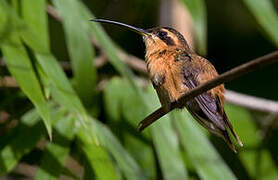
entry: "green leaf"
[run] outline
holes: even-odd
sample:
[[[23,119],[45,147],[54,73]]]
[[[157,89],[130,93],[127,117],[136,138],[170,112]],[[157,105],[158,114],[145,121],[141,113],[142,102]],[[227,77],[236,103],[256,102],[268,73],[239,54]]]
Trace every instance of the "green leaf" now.
[[[96,179],[95,174],[93,171],[93,170],[90,165],[89,161],[86,159],[82,162],[84,169],[84,173],[83,180],[94,180]]]
[[[47,76],[49,80],[49,87],[52,94],[56,101],[68,109],[76,115],[77,119],[78,120],[83,124],[85,124],[87,120],[86,110],[85,109],[78,96],[77,96],[65,74],[61,68],[58,62],[53,55],[49,54],[42,54],[38,53],[37,52],[36,57],[42,69]]]
[[[173,128],[168,118],[166,116],[167,120],[161,120],[151,127],[151,134],[153,135],[154,145],[156,150],[158,154],[158,158],[162,166],[162,172],[165,179],[187,179],[186,170],[182,158],[181,153],[179,149],[177,136],[174,132]],[[160,104],[153,89],[148,91],[144,98],[149,102],[147,108],[142,102],[138,96],[136,96],[136,93],[133,88],[123,81],[117,78],[112,80],[109,85],[107,91],[124,97],[123,105],[122,110],[118,107],[117,109],[122,111],[126,119],[134,128],[136,131],[137,124],[140,120]],[[131,144],[135,147],[140,148],[139,158],[138,159],[141,163],[144,168],[154,168],[154,161],[150,161],[153,157],[152,153],[150,154],[148,146],[137,140],[139,142]],[[153,176],[153,172],[148,169],[147,171],[149,175]],[[110,104],[114,102],[107,100]],[[171,158],[169,158],[169,154],[171,154]],[[120,89],[125,89],[124,92]],[[121,92],[117,92],[118,89]],[[146,159],[147,156],[150,159]],[[121,94],[122,91],[124,94]],[[130,137],[127,138],[130,139]]]
[[[70,144],[73,139],[74,135],[74,121],[73,117],[69,116],[68,117],[63,114],[60,118],[59,122],[54,126],[53,141],[48,143],[44,152],[41,165],[40,165],[36,175],[34,179],[43,180],[52,180],[59,179],[61,173],[62,173],[66,159],[70,150]]]
[[[109,153],[111,153],[111,154],[117,163],[118,167],[119,165],[119,170],[121,170],[127,179],[136,180],[145,180],[146,178],[145,174],[143,172],[134,159],[129,155],[124,148],[119,142],[115,136],[111,133],[111,131],[102,124],[99,122],[95,120],[91,120],[92,125],[90,126],[93,130],[94,128],[92,127],[97,127],[98,130],[96,132],[102,146],[106,148]]]
[[[135,80],[133,72],[121,61],[119,55],[118,57],[118,52],[119,50],[110,38],[105,32],[104,30],[99,23],[92,22],[88,22],[90,23],[90,30],[93,36],[97,41],[103,49],[108,58],[111,63],[120,74],[125,78],[126,78],[131,85],[135,90],[135,91],[143,100],[143,96],[142,91],[137,84]],[[94,16],[84,4],[80,1],[80,10],[84,17],[88,20],[92,19],[95,17]]]
[[[22,8],[22,14],[23,18],[28,26],[33,30],[34,34],[36,34],[36,37],[39,42],[44,44],[43,46],[49,49],[49,44],[47,15],[45,10],[46,6],[46,1],[44,0],[25,0],[21,2]]]
[[[176,134],[174,132],[173,128],[170,123],[170,121],[160,120],[162,121],[156,122],[157,127],[152,126],[150,130],[153,137],[154,143],[155,148],[158,154],[158,159],[162,166],[162,172],[165,179],[187,179],[186,171],[179,148]],[[156,107],[159,106],[159,102],[157,99],[153,89],[148,91],[144,98],[149,102],[148,106],[145,106],[140,99],[140,97],[136,96],[136,93],[132,87],[123,81],[120,81],[120,79],[113,79],[111,83],[113,84],[107,88],[111,88],[110,91],[116,93],[115,91],[118,89],[125,89],[123,97],[124,97],[123,106],[121,111],[124,115],[125,119],[134,127],[134,131],[136,130],[138,122]],[[132,152],[136,157],[145,170],[152,179],[154,174],[150,169],[154,170],[154,161],[152,161],[153,155],[149,150],[149,146],[137,140],[137,143],[128,144],[129,148],[133,149],[138,152],[138,148],[140,148],[140,152],[136,154],[137,153]],[[126,139],[127,140],[131,139],[136,140],[135,138],[131,138],[131,136],[127,136]],[[171,158],[169,160],[169,154],[171,154]],[[113,103],[111,99],[110,103]],[[167,134],[167,137],[164,136]],[[131,143],[129,140],[128,143]],[[157,125],[157,123],[161,125]]]
[[[162,170],[163,175],[165,180],[174,180],[187,179],[187,175],[183,160],[182,159],[182,155],[179,146],[178,139],[174,130],[174,128],[171,123],[171,120],[167,114],[157,122],[150,127],[154,143],[155,148],[158,155],[158,159],[160,163]],[[148,88],[147,97],[154,110],[161,105],[155,92],[152,88]]]
[[[36,145],[46,134],[43,130],[44,130],[44,126],[40,119],[40,115],[37,111],[37,109],[33,109],[24,114],[19,121],[20,123],[17,128],[12,131],[12,133],[8,139],[0,139],[1,148],[0,153],[0,177],[5,174],[11,171],[18,163],[23,156],[31,151]],[[64,115],[64,111],[62,111],[53,106],[53,102],[48,104],[51,114],[51,123],[55,126]]]
[[[104,101],[105,109],[107,112],[107,113],[109,120],[115,121],[119,121],[121,118],[121,107],[122,101],[125,95],[129,93],[125,93],[127,92],[122,90],[125,89],[126,91],[126,83],[120,78],[113,78],[104,90]]]
[[[263,143],[258,133],[255,123],[252,119],[248,111],[242,108],[231,105],[227,105],[225,109],[226,109],[227,114],[232,122],[236,122],[234,127],[237,131],[240,138],[242,139],[244,146],[239,152],[240,159],[244,165],[249,174],[252,179],[278,179],[278,171],[277,167],[274,162],[269,151],[265,148],[261,148]]]
[[[92,167],[96,175],[99,180],[108,180],[115,179],[115,180],[119,179],[116,173],[111,160],[108,154],[102,146],[96,144],[91,140],[90,135],[85,132],[88,132],[81,129],[83,128],[81,128],[78,133],[79,142],[78,144],[85,154],[91,167]],[[96,131],[95,127],[94,129],[94,133]]]
[[[142,138],[135,136],[135,132],[125,132],[123,138],[124,146],[126,150],[134,159],[138,164],[140,167],[143,175],[141,175],[141,179],[157,179],[157,166],[156,161],[155,154],[151,141],[142,140]]]
[[[40,118],[38,113],[34,110],[32,110],[23,115],[20,121],[19,127],[15,129],[16,130],[11,133],[14,133],[10,136],[12,137],[0,151],[0,177],[11,171],[17,164],[18,162],[22,157],[22,156],[26,154],[35,147],[36,144],[45,134],[43,130],[44,128],[43,124],[39,122]]]
[[[272,41],[278,48],[278,36],[277,32],[278,26],[278,16],[276,11],[271,1],[272,0],[242,0],[252,14],[255,18],[257,22],[260,27],[265,33],[269,40]]]
[[[197,126],[196,121],[186,110],[182,111],[175,111],[173,114],[175,118],[176,127],[181,138],[182,145],[186,151],[188,157],[196,169],[198,174],[201,179],[212,180],[231,180],[236,179],[235,175],[232,172],[222,159],[213,146],[209,141],[200,128],[203,127]]]
[[[193,21],[195,35],[194,36],[197,47],[199,54],[205,55],[207,51],[207,30],[206,25],[207,27],[206,14],[206,10],[205,1],[203,0],[183,0],[183,1],[189,12],[192,18],[192,22]]]
[[[14,28],[17,26],[15,16],[11,13],[10,9],[4,1],[0,1],[0,10],[3,15],[6,11],[6,21],[0,23],[3,25],[0,29],[0,32],[6,31],[5,28],[10,27],[15,31],[4,38],[6,39],[1,46],[2,51],[7,63],[7,67],[13,76],[16,80],[23,92],[27,95],[38,110],[45,124],[50,138],[51,138],[51,126],[48,106],[38,79],[34,70],[30,59],[28,55],[26,50],[20,40],[19,34]],[[12,25],[5,25],[9,23]]]
[[[62,1],[64,0],[53,0],[54,3],[58,11],[61,15],[63,20],[62,22],[66,36],[67,44],[68,49],[71,60],[73,66],[74,80],[74,86],[77,92],[85,104],[91,104],[93,99],[93,92],[95,91],[95,87],[97,78],[96,69],[93,65],[94,53],[90,40],[89,35],[89,21],[83,17],[83,16],[80,12],[79,3],[75,0]]]
[[[12,23],[6,23],[7,29],[10,33],[4,37],[13,37],[17,29],[25,43],[35,52],[35,56],[40,66],[39,70],[44,72],[39,72],[45,74],[49,81],[49,85],[52,91],[54,97],[56,101],[63,105],[72,111],[75,112],[79,120],[84,124],[87,118],[86,111],[80,100],[73,89],[63,70],[58,62],[55,58],[49,51],[48,47],[45,46],[45,43],[41,42],[36,33],[24,21],[20,19],[10,7],[8,7],[6,3],[2,3],[5,1],[1,1],[1,5],[6,5],[2,7],[8,8],[9,15],[13,18],[13,22],[17,23],[15,27],[9,25]],[[0,16],[0,23],[5,25],[5,19]],[[0,32],[6,33],[5,31],[0,28]],[[7,44],[13,45],[7,40]],[[4,18],[6,14],[2,14]]]
[[[17,13],[21,12],[19,11],[20,7],[19,9],[20,5],[19,0],[11,0],[11,4],[13,8],[14,8]]]
[[[138,123],[142,120],[142,118],[147,116],[150,111],[151,105],[149,102],[148,104],[146,103],[150,101],[147,99],[145,93],[142,99],[139,95],[138,97],[134,89],[127,83],[122,83],[122,88],[126,90],[125,91],[122,107],[122,111],[125,118],[128,122],[129,123],[137,130]],[[145,104],[143,104],[143,101],[145,101]],[[148,135],[148,131],[146,131],[147,133]]]
[[[136,93],[133,88],[129,85],[127,81],[121,78],[113,78],[109,83],[104,92],[105,108],[107,110],[108,118],[108,122],[110,127],[114,127],[113,131],[121,137],[123,137],[123,141],[125,145],[126,150],[132,155],[142,168],[146,175],[151,178],[155,180],[156,169],[155,160],[153,150],[151,145],[145,141],[142,141],[142,138],[136,128],[138,123],[146,114],[144,111],[144,106],[142,106],[142,102],[138,96],[136,96]],[[129,132],[125,130],[130,129]],[[124,115],[124,119],[122,118]],[[137,150],[140,149],[140,151]]]
[[[49,111],[46,100],[42,91],[40,84],[32,67],[32,65],[26,51],[23,46],[19,40],[19,38],[15,40],[16,36],[13,36],[14,40],[13,43],[17,45],[13,46],[15,45],[3,45],[2,48],[3,54],[6,60],[8,68],[11,73],[16,80],[22,90],[30,99],[38,110],[38,111],[41,115],[44,122],[50,138],[51,140],[52,133],[50,119],[49,115]]]
[[[86,111],[78,96],[77,96],[65,74],[60,66],[60,65],[53,55],[49,51],[48,47],[44,45],[45,43],[40,42],[39,39],[32,29],[31,29],[16,15],[12,9],[9,9],[10,14],[14,18],[13,20],[19,24],[22,29],[20,29],[20,34],[25,43],[35,52],[35,56],[37,61],[40,66],[38,69],[44,72],[39,72],[46,75],[52,94],[55,100],[66,107],[70,110],[74,112],[78,119],[83,125],[87,119]],[[9,36],[13,36],[13,34],[9,34]],[[16,28],[12,28],[13,31]]]

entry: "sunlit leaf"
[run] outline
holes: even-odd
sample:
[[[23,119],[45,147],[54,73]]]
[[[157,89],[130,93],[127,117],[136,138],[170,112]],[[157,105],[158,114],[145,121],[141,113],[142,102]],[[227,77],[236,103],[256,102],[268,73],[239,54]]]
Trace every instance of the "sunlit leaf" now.
[[[32,29],[21,19],[17,16],[13,10],[3,3],[5,1],[1,1],[2,4],[6,6],[2,6],[8,8],[10,16],[15,19],[11,22],[16,22],[17,27],[11,27],[14,31],[18,28],[19,33],[24,41],[34,52],[39,64],[41,69],[48,79],[50,84],[49,85],[53,92],[52,92],[54,97],[60,104],[64,105],[71,110],[77,114],[79,120],[84,123],[86,120],[86,111],[82,104],[80,100],[73,89],[63,70],[60,65],[56,59],[49,51],[48,47],[42,42],[40,40],[37,36],[36,31]],[[1,23],[5,24],[5,19],[1,18],[4,22]],[[8,34],[9,36],[13,37],[13,34]],[[5,31],[0,29],[0,32]],[[17,33],[15,32],[11,31],[13,33]],[[7,30],[12,31],[10,29]],[[9,27],[11,26],[6,26]]]
[[[163,175],[165,180],[172,180],[187,179],[186,169],[183,162],[177,135],[174,130],[174,128],[168,115],[166,115],[157,122],[151,126],[151,132],[153,139],[155,148],[158,155],[158,159],[161,165]],[[153,110],[161,105],[153,88],[149,88],[147,93],[147,98],[152,106],[153,106]]]
[[[40,113],[45,124],[50,137],[51,139],[51,126],[49,114],[49,111],[46,100],[42,91],[39,80],[38,80],[30,59],[25,48],[21,42],[20,37],[18,32],[14,32],[5,37],[6,39],[1,46],[2,51],[7,63],[8,68],[11,73],[16,80],[23,92],[28,96]],[[2,21],[3,26],[0,27],[0,32],[9,31],[7,28],[5,31],[5,28],[10,27],[17,26],[16,22],[19,22],[15,19],[15,15],[10,12],[10,9],[4,1],[0,1],[0,10],[3,15],[6,11],[6,20]],[[12,25],[6,25],[10,23]]]
[[[254,122],[251,117],[247,110],[242,108],[230,105],[227,105],[226,108],[227,114],[232,122],[235,122],[234,128],[238,130],[238,134],[241,138],[245,148],[241,148],[239,152],[239,156],[250,176],[254,179],[278,179],[278,170],[271,156],[270,152],[266,149],[260,147],[263,143],[260,137],[257,129]]]
[[[163,120],[157,123],[162,123],[161,127],[151,127],[151,133],[154,139],[154,145],[157,152],[159,161],[162,165],[164,178],[169,179],[186,179],[186,170],[184,166],[179,148],[177,141],[177,137],[173,130],[173,128],[168,120],[164,121]],[[141,97],[136,96],[136,92],[134,92],[133,88],[126,83],[123,82],[118,79],[112,79],[112,87],[116,90],[121,88],[118,87],[122,87],[121,89],[125,89],[124,99],[124,103],[122,109],[123,114],[129,122],[134,128],[134,131],[136,131],[137,123],[153,109],[158,106],[159,106],[159,102],[152,88],[149,92],[144,98],[149,102],[149,106],[145,107],[140,98]],[[140,152],[144,154],[138,156],[144,161],[143,165],[146,169],[146,166],[152,165],[151,167],[153,168],[152,161],[148,161],[145,157],[150,157],[146,154],[148,151],[148,146],[144,145],[140,147],[133,144],[134,145],[142,150]],[[168,155],[171,154],[171,158],[169,160]],[[167,139],[165,136],[167,133]],[[152,172],[149,173],[152,174]]]
[[[121,107],[123,98],[128,94],[126,91],[124,91],[122,90],[126,88],[126,84],[122,79],[118,78],[113,78],[109,83],[107,87],[105,88],[104,92],[105,110],[107,110],[107,114],[110,120],[115,121],[119,121],[121,117]]]
[[[26,24],[30,27],[36,35],[36,37],[39,42],[44,44],[44,48],[45,47],[49,49],[49,43],[47,18],[47,14],[45,10],[46,6],[46,1],[44,0],[25,0],[21,2],[22,12],[23,19],[24,19]]]
[[[39,41],[39,39],[34,31],[17,16],[15,14],[12,9],[9,9],[11,14],[15,21],[23,27],[23,29],[19,29],[21,37],[24,41],[34,52],[40,66],[40,70],[47,76],[51,90],[51,92],[56,101],[68,108],[72,111],[75,112],[80,122],[84,124],[86,121],[86,111],[78,96],[77,96],[70,83],[57,60],[49,51],[48,47],[44,43]],[[12,36],[12,34],[9,35]]]
[[[100,180],[106,180],[115,179],[115,180],[119,179],[116,172],[114,167],[113,166],[112,161],[108,155],[108,154],[105,149],[101,146],[96,144],[91,139],[85,131],[80,130],[78,133],[78,137],[80,141],[79,145],[80,147],[84,152],[87,158],[90,165],[93,169],[95,173],[97,178]]]
[[[113,134],[102,124],[97,121],[90,121],[92,124],[91,128],[92,127],[97,127],[98,129],[97,134],[100,140],[100,144],[106,148],[108,152],[112,154],[113,157],[116,161],[120,169],[127,179],[139,180],[143,180],[147,179],[143,171],[142,170],[130,155],[119,142]]]
[[[265,33],[269,40],[272,41],[278,48],[278,36],[277,32],[278,26],[278,17],[277,10],[275,10],[275,9],[271,1],[272,0],[242,0],[243,4],[244,3],[255,18],[259,26]]]
[[[137,82],[135,82],[134,75],[130,69],[121,61],[119,56],[118,55],[118,50],[116,46],[110,38],[105,32],[104,30],[99,23],[93,22],[89,22],[90,24],[90,30],[93,36],[97,41],[103,49],[108,58],[111,63],[120,74],[125,78],[126,78],[135,90],[137,94],[138,95],[142,98],[143,97],[142,92],[142,91],[137,84]],[[90,20],[95,18],[94,16],[85,5],[80,2],[80,10],[83,15],[85,19]]]
[[[63,115],[57,124],[54,126],[53,141],[48,143],[45,150],[43,157],[41,161],[42,162],[39,168],[35,177],[35,179],[40,180],[52,180],[59,179],[61,173],[64,168],[64,165],[67,157],[70,150],[70,144],[73,139],[75,130],[74,127],[74,120],[72,117],[68,117],[63,114]]]
[[[94,53],[90,40],[89,33],[89,23],[88,19],[83,18],[82,13],[81,15],[78,1],[74,0],[62,1],[64,0],[53,0],[54,3],[58,11],[61,15],[63,20],[62,22],[64,26],[68,50],[72,64],[73,71],[74,75],[74,86],[77,92],[85,104],[91,104],[93,99],[93,95],[95,90],[96,80],[97,78],[96,69],[93,65]]]
[[[54,56],[50,54],[43,54],[37,53],[39,54],[36,54],[37,59],[41,66],[44,72],[47,76],[49,80],[49,84],[51,92],[56,101],[67,108],[73,112],[77,115],[79,121],[84,124],[87,120],[86,110],[85,109],[77,95],[71,86],[71,85],[65,74]]]
[[[127,81],[121,78],[113,78],[109,83],[104,93],[106,110],[109,118],[109,124],[111,129],[117,134],[121,137],[123,137],[126,150],[130,153],[142,168],[145,174],[149,177],[155,178],[155,163],[154,154],[151,145],[141,141],[140,137],[135,137],[141,134],[136,131],[137,122],[139,122],[140,118],[147,113],[142,112],[144,107],[141,106],[142,102],[128,83]],[[127,169],[128,173],[130,168],[128,166],[124,168]],[[128,132],[124,131],[128,128],[130,131]],[[131,130],[131,126],[136,127]],[[136,177],[135,171],[133,176]],[[109,143],[108,139],[106,143]],[[137,150],[140,149],[140,151]]]
[[[189,159],[192,163],[201,179],[214,180],[221,180],[223,179],[228,180],[232,180],[237,179],[233,173],[225,163],[213,146],[206,137],[200,129],[203,127],[198,127],[195,120],[193,118],[186,110],[182,111],[176,111],[173,113],[175,120],[176,126],[180,135],[182,144],[186,152]]]
[[[8,141],[4,147],[0,150],[0,177],[11,171],[16,165],[22,157],[24,155],[28,153],[45,134],[43,128],[44,130],[44,128],[43,124],[39,122],[40,118],[38,113],[34,110],[32,110],[27,113],[21,118],[21,123],[15,132],[14,130],[12,135],[12,139]],[[1,144],[3,143],[2,141]]]

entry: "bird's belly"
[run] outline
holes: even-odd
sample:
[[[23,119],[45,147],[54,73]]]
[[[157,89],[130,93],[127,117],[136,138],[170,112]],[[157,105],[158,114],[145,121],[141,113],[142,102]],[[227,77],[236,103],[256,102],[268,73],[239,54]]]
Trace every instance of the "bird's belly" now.
[[[178,78],[176,74],[171,73],[166,76],[165,83],[162,85],[161,90],[162,90],[165,97],[168,101],[169,103],[172,102],[177,101],[186,91],[187,93],[188,88],[183,85],[181,81],[182,80]]]
[[[181,75],[181,71],[180,69],[181,65],[176,62],[174,62],[174,58],[170,58],[175,56],[170,56],[166,62],[164,58],[151,59],[153,58],[148,58],[148,62],[147,66],[150,76],[152,79],[157,76],[158,77],[162,75],[163,75],[163,83],[158,86],[155,87],[161,103],[164,106],[169,106],[170,103],[178,100],[184,93],[188,91],[188,88],[183,84]]]

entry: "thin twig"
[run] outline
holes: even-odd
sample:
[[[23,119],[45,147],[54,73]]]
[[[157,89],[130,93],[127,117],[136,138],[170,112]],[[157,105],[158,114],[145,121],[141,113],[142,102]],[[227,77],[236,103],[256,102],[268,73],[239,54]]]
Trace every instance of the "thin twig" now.
[[[278,102],[276,101],[256,97],[239,93],[229,90],[228,89],[225,93],[225,97],[226,101],[232,104],[236,105],[250,109],[263,112],[267,112],[273,114],[278,114]]]
[[[53,6],[49,5],[47,5],[46,10],[49,15],[50,15],[59,22],[63,21],[62,20],[61,16],[59,14]]]
[[[30,177],[27,179],[31,178],[32,180],[35,176],[37,169],[34,165],[30,165],[26,163],[20,163],[14,168],[13,173],[14,173],[25,176]]]
[[[267,138],[269,138],[271,133],[272,133],[273,129],[274,127],[275,129],[275,124],[277,123],[278,117],[277,119],[277,114],[273,114],[271,113],[267,115],[262,122],[265,122],[262,125],[260,134],[261,136],[262,142],[266,142]]]
[[[13,77],[9,76],[3,76],[5,77],[0,77],[0,87],[18,88],[16,87],[18,87],[18,85],[16,81]]]
[[[93,63],[96,68],[100,68],[104,66],[108,61],[106,57],[104,55],[100,55],[96,57],[95,57],[93,61]],[[72,66],[70,62],[71,61],[59,61],[60,64],[62,68],[66,71],[70,71],[72,70]],[[5,62],[5,58],[0,58],[0,66],[2,67],[6,67],[7,65],[6,60]]]
[[[205,83],[199,86],[184,94],[178,101],[171,103],[170,109],[165,111],[162,107],[158,109],[154,112],[148,116],[142,121],[140,122],[139,127],[139,131],[141,131],[154,122],[160,118],[174,109],[180,107],[184,107],[185,103],[189,100],[223,83],[230,81],[247,73],[255,70],[278,61],[278,51],[276,51],[271,53],[253,60],[244,64],[234,68]]]
[[[121,60],[127,65],[135,70],[136,70],[145,74],[147,74],[147,70],[146,66],[145,61],[137,57],[126,53],[122,51],[119,51],[118,54]]]

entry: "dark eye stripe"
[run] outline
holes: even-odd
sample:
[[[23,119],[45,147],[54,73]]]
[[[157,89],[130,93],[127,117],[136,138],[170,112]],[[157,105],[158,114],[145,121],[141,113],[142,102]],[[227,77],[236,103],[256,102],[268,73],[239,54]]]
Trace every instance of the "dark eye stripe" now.
[[[175,44],[172,38],[168,36],[167,37],[168,33],[164,31],[159,31],[156,33],[158,37],[168,45],[175,45]]]
[[[179,32],[172,28],[168,27],[163,27],[163,28],[172,33],[175,35],[177,35],[175,36],[179,39],[180,43],[184,45],[188,48],[189,48],[186,41],[183,36],[183,35],[179,33]]]
[[[166,37],[167,36],[167,32],[163,31],[158,31],[157,36],[161,38]]]

